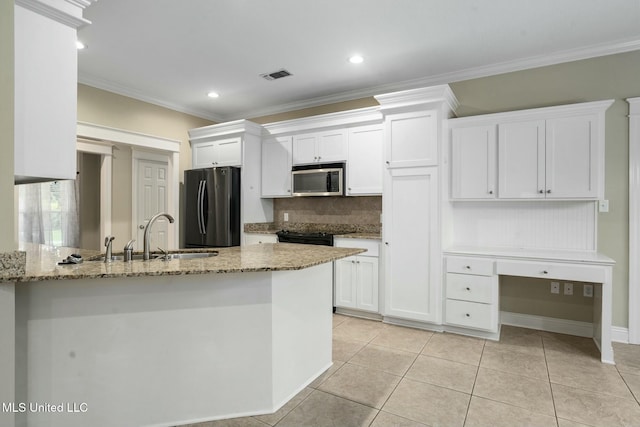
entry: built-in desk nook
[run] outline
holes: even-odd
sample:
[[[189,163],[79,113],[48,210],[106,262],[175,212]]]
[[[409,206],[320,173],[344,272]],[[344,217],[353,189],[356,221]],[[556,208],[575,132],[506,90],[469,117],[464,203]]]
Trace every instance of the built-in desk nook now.
[[[589,282],[594,284],[593,323],[593,338],[601,353],[601,361],[614,364],[613,351],[611,344],[612,270],[615,261],[597,252],[581,251],[540,250],[460,246],[448,248],[444,251],[445,269],[445,308],[444,323],[452,330],[493,339],[499,339],[500,325],[499,276],[503,275],[549,279]]]

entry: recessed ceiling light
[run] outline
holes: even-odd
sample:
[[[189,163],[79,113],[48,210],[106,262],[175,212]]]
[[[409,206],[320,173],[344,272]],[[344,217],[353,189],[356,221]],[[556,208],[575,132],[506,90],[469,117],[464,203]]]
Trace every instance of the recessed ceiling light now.
[[[220,95],[216,92],[212,92],[214,91],[207,93],[207,96],[211,98],[218,98],[219,96]]]
[[[363,62],[364,60],[364,58],[360,55],[354,55],[349,58],[349,62],[354,64],[358,64]]]
[[[85,49],[87,46],[82,42],[78,40],[76,42],[76,48],[79,50]]]

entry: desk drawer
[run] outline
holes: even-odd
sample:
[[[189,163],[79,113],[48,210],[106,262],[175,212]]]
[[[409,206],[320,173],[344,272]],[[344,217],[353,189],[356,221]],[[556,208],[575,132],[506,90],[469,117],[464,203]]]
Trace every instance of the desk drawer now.
[[[596,266],[575,264],[521,261],[506,261],[498,260],[496,268],[497,274],[502,275],[518,276],[577,281],[601,283],[605,281],[605,268]]]
[[[490,304],[486,304],[462,301],[454,300],[446,300],[446,309],[445,320],[447,324],[494,331],[497,330],[497,319],[494,318],[494,306]]]
[[[494,260],[488,259],[465,257],[452,257],[450,256],[446,258],[446,271],[449,273],[454,273],[478,275],[490,276],[494,275]]]
[[[488,303],[493,303],[493,289],[492,285],[494,281],[492,276],[480,276],[464,274],[451,273],[447,273],[446,278],[446,298],[475,302]]]

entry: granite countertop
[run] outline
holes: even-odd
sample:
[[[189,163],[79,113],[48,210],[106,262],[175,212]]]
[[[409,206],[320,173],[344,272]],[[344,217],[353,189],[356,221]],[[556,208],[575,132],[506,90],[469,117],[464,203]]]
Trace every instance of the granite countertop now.
[[[292,270],[297,270],[329,262],[364,252],[365,249],[339,248],[324,246],[281,243],[273,244],[266,243],[239,247],[191,250],[182,250],[178,252],[191,252],[218,251],[218,255],[209,258],[136,261],[130,262],[116,261],[109,263],[98,261],[89,261],[90,257],[99,258],[101,252],[30,244],[24,244],[19,248],[27,252],[25,273],[20,275],[5,275],[0,278],[2,282],[25,282],[67,279],[174,275]],[[72,253],[80,253],[85,260],[82,264],[64,265],[56,264]]]
[[[248,234],[274,234],[283,229],[298,232],[324,232],[334,234],[334,237],[339,238],[366,239],[380,240],[381,236],[380,227],[371,225],[335,224],[288,223],[284,224],[268,223],[246,223],[244,226],[244,232]]]

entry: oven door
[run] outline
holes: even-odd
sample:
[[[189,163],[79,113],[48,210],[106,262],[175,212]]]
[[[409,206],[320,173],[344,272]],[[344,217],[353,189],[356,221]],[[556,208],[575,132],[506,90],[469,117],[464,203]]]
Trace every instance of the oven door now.
[[[344,195],[343,182],[343,178],[344,168],[324,168],[322,169],[312,169],[292,170],[292,176],[293,196],[340,196]]]

